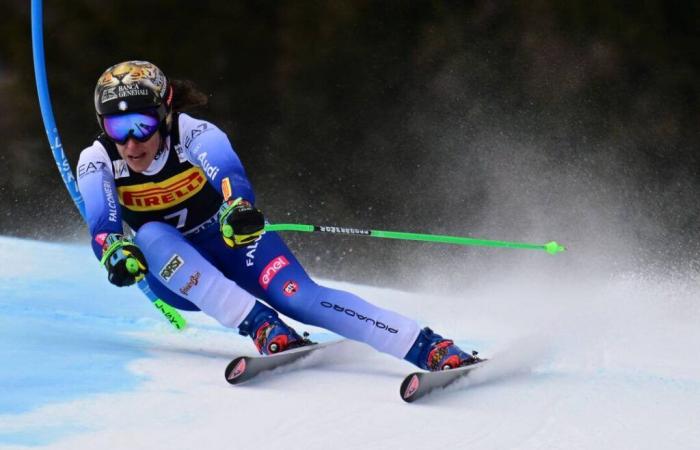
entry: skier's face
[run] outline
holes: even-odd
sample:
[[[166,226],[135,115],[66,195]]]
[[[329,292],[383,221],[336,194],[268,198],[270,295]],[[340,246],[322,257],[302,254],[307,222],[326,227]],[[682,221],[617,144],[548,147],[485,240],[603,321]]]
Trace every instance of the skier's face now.
[[[126,162],[130,169],[138,173],[145,171],[153,161],[161,145],[161,134],[156,132],[146,142],[140,142],[133,138],[129,138],[125,144],[116,143],[117,149],[120,155]]]

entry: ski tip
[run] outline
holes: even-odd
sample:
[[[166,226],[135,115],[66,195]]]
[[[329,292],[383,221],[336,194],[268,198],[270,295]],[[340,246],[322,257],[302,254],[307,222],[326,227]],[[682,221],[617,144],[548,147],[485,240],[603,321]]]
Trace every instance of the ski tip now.
[[[400,390],[400,395],[402,399],[406,402],[412,402],[418,398],[415,394],[419,391],[420,385],[420,378],[418,373],[413,373],[405,378],[401,385]]]
[[[246,357],[238,357],[231,361],[228,365],[225,371],[225,377],[228,383],[232,384],[236,384],[239,380],[241,376],[246,372],[247,364]]]

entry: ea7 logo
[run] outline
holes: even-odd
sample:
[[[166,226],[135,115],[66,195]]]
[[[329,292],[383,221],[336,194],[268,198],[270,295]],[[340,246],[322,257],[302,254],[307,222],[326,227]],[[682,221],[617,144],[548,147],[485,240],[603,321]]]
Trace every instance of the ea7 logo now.
[[[285,267],[289,265],[289,261],[282,255],[280,255],[272,260],[268,265],[264,268],[259,277],[259,283],[263,289],[267,289],[270,283],[277,274]]]
[[[184,260],[177,254],[173,254],[173,255],[161,270],[160,273],[160,277],[164,279],[167,283],[174,275],[184,264]]]
[[[212,129],[207,127],[207,123],[201,123],[191,130],[189,135],[185,137],[184,145],[187,150],[195,138],[196,138],[203,133]]]
[[[106,163],[99,161],[93,161],[80,165],[77,170],[78,178],[81,178],[86,175],[102,170],[106,169]]]

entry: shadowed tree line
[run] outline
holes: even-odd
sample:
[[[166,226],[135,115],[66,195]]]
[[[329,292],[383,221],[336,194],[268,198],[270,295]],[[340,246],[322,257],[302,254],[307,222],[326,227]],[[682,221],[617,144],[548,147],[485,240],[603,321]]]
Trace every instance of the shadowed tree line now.
[[[387,2],[369,1],[103,2],[83,0],[56,2],[46,0],[44,17],[47,66],[54,110],[66,153],[73,164],[97,132],[91,92],[101,70],[122,59],[147,59],[159,65],[169,77],[192,79],[210,98],[209,106],[193,114],[209,119],[228,132],[256,188],[259,206],[274,220],[456,234],[519,240],[548,238],[575,239],[579,233],[574,225],[590,215],[584,207],[599,208],[610,227],[626,228],[654,254],[695,255],[698,250],[698,169],[700,12],[697,2],[648,1],[629,7],[602,1],[423,1]],[[0,127],[5,138],[0,158],[6,174],[0,181],[0,233],[44,238],[85,236],[80,220],[60,182],[41,123],[31,61],[29,6],[25,0],[9,0],[4,7],[0,35]],[[351,272],[363,280],[379,278],[369,267],[400,278],[402,267],[416,268],[435,258],[460,256],[466,251],[349,238],[287,236],[311,269],[329,276]],[[541,222],[525,213],[534,210],[543,215]]]

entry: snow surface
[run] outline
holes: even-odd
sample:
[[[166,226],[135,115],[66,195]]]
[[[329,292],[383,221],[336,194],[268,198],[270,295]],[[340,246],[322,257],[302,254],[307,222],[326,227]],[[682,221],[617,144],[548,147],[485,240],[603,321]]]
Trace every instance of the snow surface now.
[[[302,366],[237,388],[224,383],[223,370],[232,355],[255,353],[251,342],[200,314],[186,313],[190,326],[184,333],[173,330],[137,289],[110,287],[88,246],[57,245],[0,237],[0,359],[0,448],[103,449],[249,449],[253,448],[324,449],[468,448],[475,449],[700,449],[700,338],[697,276],[651,277],[637,273],[595,278],[579,271],[577,277],[550,277],[546,285],[535,269],[498,284],[489,279],[465,285],[464,291],[452,296],[435,296],[333,282],[333,286],[353,291],[378,304],[401,311],[493,359],[493,365],[455,386],[408,405],[397,394],[402,377],[414,367],[356,342],[345,344],[335,351],[327,350],[298,364]],[[310,328],[317,340],[333,339],[333,334]]]

